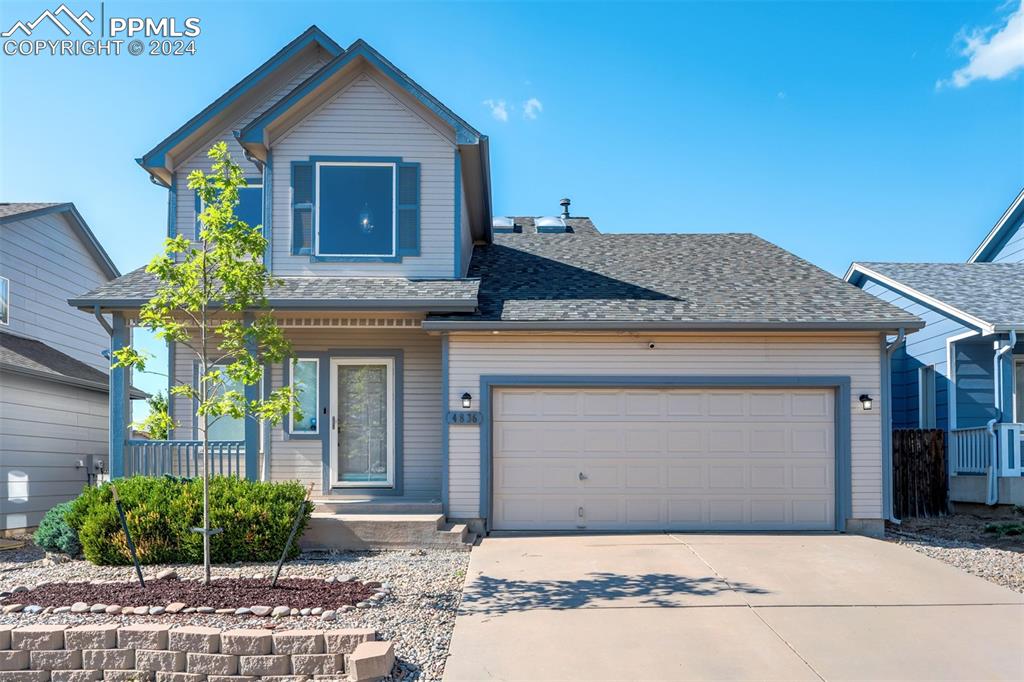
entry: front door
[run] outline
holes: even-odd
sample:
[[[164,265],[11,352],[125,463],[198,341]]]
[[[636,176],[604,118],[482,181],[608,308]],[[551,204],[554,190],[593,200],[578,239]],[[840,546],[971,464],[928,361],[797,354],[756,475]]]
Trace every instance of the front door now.
[[[331,389],[332,401],[332,487],[394,487],[394,364],[392,359],[370,358],[332,359]]]

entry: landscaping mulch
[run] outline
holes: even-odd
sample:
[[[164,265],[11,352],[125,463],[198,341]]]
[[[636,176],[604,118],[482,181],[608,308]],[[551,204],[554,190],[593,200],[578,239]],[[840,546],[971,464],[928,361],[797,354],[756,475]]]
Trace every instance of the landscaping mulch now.
[[[337,609],[347,605],[356,605],[372,596],[381,583],[339,582],[327,582],[321,579],[281,578],[273,589],[270,579],[244,578],[226,578],[214,580],[208,586],[197,580],[181,580],[174,578],[147,581],[144,589],[136,583],[49,583],[0,600],[0,606],[7,602],[19,602],[44,606],[65,606],[79,602],[126,606],[161,605],[180,601],[187,607],[235,608],[256,605],[278,606],[283,604],[296,609],[310,608]]]

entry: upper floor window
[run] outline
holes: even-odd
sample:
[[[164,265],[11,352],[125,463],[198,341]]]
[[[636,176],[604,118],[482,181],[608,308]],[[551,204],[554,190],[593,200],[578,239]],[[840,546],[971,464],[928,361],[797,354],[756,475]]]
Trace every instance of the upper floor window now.
[[[292,184],[293,254],[310,254],[314,259],[352,261],[400,261],[403,256],[419,255],[419,164],[403,162],[399,159],[332,159],[292,163]]]
[[[249,179],[246,187],[240,187],[238,191],[239,202],[235,209],[235,215],[237,219],[246,223],[251,227],[263,225],[263,190],[262,179],[255,179]],[[196,233],[197,238],[200,229],[199,216],[205,207],[197,193],[195,197]]]
[[[9,280],[4,277],[0,277],[0,324],[5,325],[9,325],[10,305],[10,287]]]

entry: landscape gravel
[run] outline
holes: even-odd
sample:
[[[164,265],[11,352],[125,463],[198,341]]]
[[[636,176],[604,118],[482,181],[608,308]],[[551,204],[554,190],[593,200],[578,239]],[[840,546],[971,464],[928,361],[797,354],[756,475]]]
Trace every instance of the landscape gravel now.
[[[975,543],[889,529],[886,533],[887,539],[987,580],[1024,594],[1024,553],[1014,550],[995,548]]]
[[[258,628],[271,626],[290,629],[375,628],[382,639],[393,641],[398,659],[397,680],[441,680],[470,554],[465,551],[415,549],[304,554],[297,560],[284,565],[282,577],[352,578],[380,583],[389,591],[370,608],[329,609],[319,615],[266,617],[244,615],[191,612],[167,613],[157,616],[128,614],[55,612],[33,615],[18,613],[0,614],[0,624],[33,624],[134,623],[157,622],[228,628]],[[84,561],[50,562],[40,550],[29,543],[21,549],[0,551],[0,592],[47,582],[77,582],[90,580],[133,581],[133,567],[96,567]],[[273,564],[238,564],[213,567],[213,576],[242,577],[269,576],[273,570]],[[154,579],[161,570],[173,568],[181,579],[201,579],[202,566],[144,566],[145,575]]]

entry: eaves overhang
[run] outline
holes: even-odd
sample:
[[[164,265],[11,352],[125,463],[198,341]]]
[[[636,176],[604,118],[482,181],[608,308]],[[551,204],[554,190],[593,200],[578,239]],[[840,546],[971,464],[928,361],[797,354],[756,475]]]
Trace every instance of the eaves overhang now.
[[[422,324],[423,330],[451,332],[479,332],[483,331],[498,332],[594,331],[641,332],[837,332],[845,331],[895,333],[902,329],[908,332],[923,328],[924,321],[895,321],[891,320],[770,322],[760,321],[646,321],[592,320],[526,321],[506,321],[427,319]]]
[[[996,333],[1000,325],[995,324],[968,313],[939,299],[924,293],[904,283],[880,273],[859,263],[853,262],[844,276],[846,281],[858,287],[866,280],[873,280],[923,305],[947,316],[957,320],[967,326],[976,329],[985,335]]]

